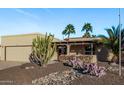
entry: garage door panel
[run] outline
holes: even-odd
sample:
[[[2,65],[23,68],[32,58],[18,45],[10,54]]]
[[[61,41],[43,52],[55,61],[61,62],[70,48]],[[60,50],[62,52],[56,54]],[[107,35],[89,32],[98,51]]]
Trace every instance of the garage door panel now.
[[[6,50],[6,60],[9,61],[20,61],[29,62],[29,56],[31,52],[31,47],[7,47]]]

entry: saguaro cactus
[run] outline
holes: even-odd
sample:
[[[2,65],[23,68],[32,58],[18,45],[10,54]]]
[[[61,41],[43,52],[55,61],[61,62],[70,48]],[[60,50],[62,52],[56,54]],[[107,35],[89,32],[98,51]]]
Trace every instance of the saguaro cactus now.
[[[52,43],[52,42],[54,38],[54,36],[50,34],[48,35],[47,36],[47,32],[45,36],[46,37],[37,36],[37,38],[33,39],[32,46],[32,52],[29,59],[30,59],[30,61],[37,64],[41,66],[41,65],[46,64],[47,64],[50,59],[51,59],[54,54],[56,47],[56,45]]]

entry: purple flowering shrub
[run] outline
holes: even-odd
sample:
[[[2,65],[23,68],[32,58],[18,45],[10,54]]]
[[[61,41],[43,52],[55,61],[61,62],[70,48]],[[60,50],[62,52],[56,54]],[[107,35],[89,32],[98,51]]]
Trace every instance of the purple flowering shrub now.
[[[95,76],[100,77],[106,74],[105,71],[105,67],[98,66],[96,63],[84,63],[78,58],[74,57],[68,61],[68,64],[72,66],[73,68],[80,69],[82,72],[83,73],[89,74]]]
[[[105,67],[98,66],[96,63],[86,63],[85,65],[84,63],[84,68],[81,69],[85,69],[83,71],[83,73],[89,73],[91,75],[95,76],[100,77],[106,74],[105,71]]]
[[[68,63],[70,64],[68,65],[70,65],[74,68],[82,68],[83,66],[81,60],[79,58],[73,57],[73,59],[70,59]]]

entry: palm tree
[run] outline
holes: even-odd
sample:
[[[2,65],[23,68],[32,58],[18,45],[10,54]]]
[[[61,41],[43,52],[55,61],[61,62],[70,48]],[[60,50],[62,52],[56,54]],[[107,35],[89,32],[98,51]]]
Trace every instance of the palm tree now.
[[[111,49],[114,56],[113,57],[111,61],[113,62],[117,62],[117,61],[119,57],[119,30],[120,26],[118,24],[117,28],[113,26],[110,28],[104,29],[107,31],[108,35],[108,37],[104,35],[101,35],[97,36],[102,38],[102,42],[104,43],[107,48]],[[121,38],[123,38],[122,42],[124,42],[124,35],[122,35]],[[124,33],[124,29],[122,29],[121,32]]]
[[[124,27],[121,32],[121,41],[122,49],[124,52]]]
[[[65,30],[63,30],[62,34],[64,35],[68,35],[68,40],[70,36],[70,34],[75,34],[75,29],[73,25],[72,24],[68,24],[65,28]]]
[[[84,35],[82,36],[85,37],[91,37],[90,33],[89,32],[89,31],[92,32],[93,28],[90,23],[85,23],[81,31],[86,31]]]

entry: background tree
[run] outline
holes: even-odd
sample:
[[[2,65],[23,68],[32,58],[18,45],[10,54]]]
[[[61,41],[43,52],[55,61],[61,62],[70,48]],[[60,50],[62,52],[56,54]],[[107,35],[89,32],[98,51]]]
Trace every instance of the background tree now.
[[[70,34],[75,34],[76,33],[75,30],[74,26],[72,24],[68,24],[63,31],[62,34],[66,36],[67,34],[68,36],[68,40],[70,36]]]
[[[122,47],[123,52],[124,50],[124,27],[121,32],[121,38],[122,42],[121,40]]]
[[[112,59],[110,60],[113,62],[117,62],[119,57],[119,30],[120,26],[117,26],[117,28],[113,26],[110,28],[105,29],[107,32],[108,33],[108,37],[104,35],[101,35],[97,36],[102,38],[103,45],[104,43],[106,47],[112,50],[113,55],[114,55]],[[122,45],[124,41],[123,37],[124,39],[124,35],[121,35],[121,37],[123,40],[122,41]],[[121,32],[122,34],[124,31],[124,29],[122,29]]]
[[[85,23],[84,26],[83,26],[81,31],[86,31],[83,36],[84,37],[91,37],[90,33],[88,32],[92,32],[93,28],[90,23]]]

